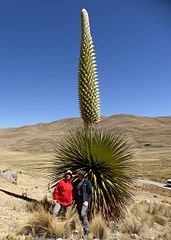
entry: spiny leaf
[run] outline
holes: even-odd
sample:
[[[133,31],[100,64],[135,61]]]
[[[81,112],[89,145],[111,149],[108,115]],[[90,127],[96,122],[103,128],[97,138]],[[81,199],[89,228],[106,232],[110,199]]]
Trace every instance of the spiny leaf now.
[[[76,131],[71,132],[60,142],[56,152],[54,164],[51,173],[51,178],[53,182],[56,182],[66,170],[70,169],[71,171],[75,172],[79,169],[83,169],[86,173],[87,178],[90,179],[93,185],[93,195],[91,212],[93,213],[101,211],[104,215],[106,219],[115,219],[122,214],[127,204],[131,198],[132,179],[130,175],[131,168],[132,150],[128,142],[124,136],[115,132],[113,133],[93,128],[87,129],[79,129]]]

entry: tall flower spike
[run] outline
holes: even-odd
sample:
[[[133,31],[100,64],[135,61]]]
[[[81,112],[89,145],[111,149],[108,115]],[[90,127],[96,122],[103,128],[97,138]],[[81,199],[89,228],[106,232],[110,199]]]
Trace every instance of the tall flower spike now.
[[[82,27],[81,50],[80,48],[79,70],[79,74],[78,78],[79,82],[79,97],[80,113],[85,125],[85,127],[90,127],[95,124],[100,120],[100,105],[99,94],[98,81],[97,72],[96,61],[93,42],[92,39],[90,30],[89,17],[87,12],[84,8],[81,13]]]

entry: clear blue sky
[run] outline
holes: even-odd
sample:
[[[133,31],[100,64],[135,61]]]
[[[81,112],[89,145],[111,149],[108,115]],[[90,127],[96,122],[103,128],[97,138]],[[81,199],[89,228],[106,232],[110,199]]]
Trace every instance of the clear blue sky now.
[[[80,13],[82,8],[86,8],[89,14],[92,34],[96,52],[101,98],[101,114],[106,116],[123,113],[147,116],[166,116],[171,115],[171,1],[163,0],[74,0],[14,0],[0,0],[0,112],[0,127],[12,127],[43,122],[49,122],[64,118],[80,116],[78,102],[78,94],[77,90],[78,82],[77,78],[81,35],[80,20]]]

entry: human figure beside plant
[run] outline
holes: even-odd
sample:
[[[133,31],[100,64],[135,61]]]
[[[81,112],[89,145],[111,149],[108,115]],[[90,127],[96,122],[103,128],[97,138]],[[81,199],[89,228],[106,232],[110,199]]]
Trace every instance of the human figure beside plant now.
[[[86,240],[89,233],[89,226],[87,214],[88,207],[90,206],[92,195],[92,186],[91,181],[85,178],[85,172],[81,170],[80,169],[77,173],[77,181],[75,182],[73,195],[76,205],[78,214],[83,226],[83,232]]]
[[[63,211],[64,216],[65,215],[67,210],[72,204],[72,194],[73,190],[72,179],[72,172],[69,170],[64,174],[64,178],[59,180],[59,181],[56,186],[53,192],[53,200],[55,201],[55,205],[53,209],[53,213],[54,215],[58,215],[60,211]]]
[[[91,181],[85,178],[85,172],[81,170],[78,171],[75,177],[78,179],[76,181],[73,185],[72,180],[72,173],[69,169],[64,175],[64,179],[59,180],[59,181],[56,186],[53,193],[53,198],[55,202],[55,205],[53,209],[53,214],[57,216],[62,209],[64,213],[65,216],[67,210],[72,204],[72,199],[76,200],[75,201],[78,214],[83,226],[83,230],[85,238],[88,236],[89,232],[89,227],[87,214],[87,210],[90,205],[91,201],[92,193],[92,186]]]

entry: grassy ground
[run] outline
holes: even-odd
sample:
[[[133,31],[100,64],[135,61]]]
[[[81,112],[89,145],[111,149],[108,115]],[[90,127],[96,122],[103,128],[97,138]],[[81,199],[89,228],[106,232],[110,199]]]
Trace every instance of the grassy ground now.
[[[170,160],[171,152],[171,147],[160,147],[152,148],[146,147],[148,148],[138,148],[134,149],[135,154],[134,155],[133,166],[133,170],[131,174],[136,177],[148,178],[154,180],[165,182],[169,178],[171,177],[170,172],[171,174],[171,158]],[[48,167],[50,166],[50,162],[54,157],[53,153],[39,153],[11,152],[0,155],[0,167],[7,166],[5,167],[15,168],[17,165],[17,168],[30,172],[34,172],[34,173],[38,172],[40,174],[44,172],[48,172]],[[37,167],[41,167],[41,171],[37,171]]]
[[[109,239],[126,240],[134,239],[138,236],[140,240],[148,240],[153,238],[157,240],[170,240],[171,218],[171,191],[153,186],[148,186],[144,185],[140,187],[135,186],[134,197],[134,201],[132,205],[128,206],[128,213],[117,226],[112,221],[108,227],[99,215],[91,224],[91,232],[90,239],[94,237],[99,237],[105,240]],[[44,235],[49,236],[54,230],[59,237],[64,234],[65,228],[60,226],[67,226],[71,221],[59,223],[51,216],[46,212],[42,211],[38,212],[30,212],[30,209],[25,201],[11,197],[0,191],[0,219],[3,219],[0,224],[0,239],[17,240],[33,240],[37,224],[34,223],[40,222],[42,224],[38,230],[41,232],[43,228]],[[0,188],[22,195],[24,191],[29,195],[27,196],[40,200],[46,195],[51,201],[52,191],[48,189],[48,179],[42,177],[44,172],[48,173],[47,168],[49,165],[49,161],[53,159],[53,153],[43,153],[39,154],[33,153],[15,152],[4,152],[0,158],[0,168],[11,169],[17,170],[19,172],[17,185],[14,185],[0,178]],[[151,179],[165,181],[165,179],[169,177],[171,167],[169,157],[171,150],[166,147],[164,148],[141,148],[135,149],[134,168],[132,174],[136,177],[149,178]],[[78,219],[74,217],[76,220],[76,229],[68,228],[68,239],[81,240],[82,229]],[[28,239],[23,236],[22,229],[29,231]],[[41,169],[36,169],[39,165]],[[56,229],[56,225],[61,227]],[[49,227],[49,231],[47,227],[47,223]]]
[[[166,180],[167,179],[171,177],[171,158],[170,160],[171,152],[171,148],[169,147],[164,147],[160,148],[155,148],[139,149],[135,149],[135,160],[134,158],[135,166],[135,170],[133,171],[133,175],[138,177],[147,178],[154,180],[165,182]]]
[[[33,153],[28,153],[20,152],[19,154],[15,153],[10,153],[3,155],[0,156],[0,167],[2,168],[6,168],[22,170],[26,171],[29,173],[33,173],[39,175],[43,174],[43,173],[48,171],[48,168],[50,164],[49,161],[51,161],[53,158],[53,154],[47,153],[39,153],[41,154]],[[41,171],[37,169],[39,166],[41,169]]]
[[[111,222],[107,224],[99,213],[89,222],[90,228],[89,240],[96,238],[103,240],[129,240],[133,239],[146,240],[152,239],[159,240],[170,240],[171,232],[171,199],[166,196],[165,197],[161,191],[160,194],[156,193],[156,189],[151,189],[151,190],[144,188],[145,189],[137,188],[134,193],[135,198],[133,203],[128,206],[128,210],[123,218],[117,223]],[[40,240],[61,238],[71,240],[82,240],[82,227],[77,214],[73,209],[65,218],[57,218],[52,215],[41,205],[29,204],[20,204],[20,206],[15,205],[11,208],[13,219],[10,220],[13,225],[13,230],[9,231],[6,227],[6,234],[1,238],[5,240]],[[19,218],[15,218],[16,212],[20,214],[20,221],[15,221]],[[2,223],[1,228],[1,232],[4,226]],[[8,228],[12,225],[8,223]],[[45,206],[44,201],[43,204]]]

